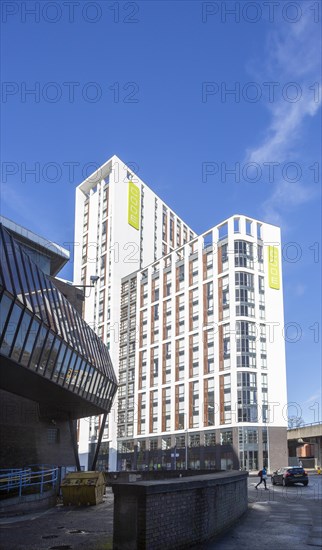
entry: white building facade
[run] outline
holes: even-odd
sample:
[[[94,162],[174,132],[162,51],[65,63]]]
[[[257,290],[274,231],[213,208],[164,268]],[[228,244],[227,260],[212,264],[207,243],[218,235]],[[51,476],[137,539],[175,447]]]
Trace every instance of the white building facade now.
[[[74,278],[76,284],[90,284],[90,276],[98,277],[95,287],[88,289],[83,315],[107,345],[119,382],[118,396],[104,432],[99,466],[103,467],[108,457],[109,470],[159,468],[242,468],[255,470],[266,464],[271,470],[287,462],[286,378],[281,260],[281,237],[279,228],[241,215],[233,216],[199,237],[117,157],[114,157],[76,189],[75,267]],[[81,461],[86,469],[98,435],[101,419],[94,418],[81,422],[79,444]]]
[[[118,421],[119,469],[128,468],[208,468],[257,470],[265,464],[270,470],[287,461],[286,379],[280,234],[277,227],[241,216],[235,216],[122,281],[121,323],[139,328],[138,338],[131,337],[128,330],[120,343]]]
[[[117,375],[119,359],[121,279],[129,274],[134,272],[191,239],[195,234],[136,174],[117,157],[114,156],[76,188],[74,274],[74,283],[80,285],[91,285],[91,276],[98,277],[94,287],[86,289],[86,297],[84,307],[84,319],[89,323],[108,346],[111,359]],[[100,418],[93,418],[81,422],[79,433],[79,452],[82,465],[87,469],[90,460],[91,448],[95,446],[100,425]],[[108,457],[110,470],[117,470],[117,397],[103,435],[102,450]]]

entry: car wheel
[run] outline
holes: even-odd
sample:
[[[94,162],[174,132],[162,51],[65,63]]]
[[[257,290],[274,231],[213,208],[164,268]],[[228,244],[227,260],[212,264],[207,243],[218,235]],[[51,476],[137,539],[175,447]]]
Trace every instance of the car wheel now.
[[[304,482],[303,481],[303,486],[307,486],[308,485],[308,481]]]

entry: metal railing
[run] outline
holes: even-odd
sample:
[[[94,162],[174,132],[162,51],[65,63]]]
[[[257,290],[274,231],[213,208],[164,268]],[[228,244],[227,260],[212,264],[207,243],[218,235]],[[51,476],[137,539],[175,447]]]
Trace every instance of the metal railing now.
[[[59,475],[59,468],[51,465],[32,465],[21,469],[0,469],[0,496],[14,496],[31,493],[37,493],[41,494],[48,489],[54,489],[58,483]]]

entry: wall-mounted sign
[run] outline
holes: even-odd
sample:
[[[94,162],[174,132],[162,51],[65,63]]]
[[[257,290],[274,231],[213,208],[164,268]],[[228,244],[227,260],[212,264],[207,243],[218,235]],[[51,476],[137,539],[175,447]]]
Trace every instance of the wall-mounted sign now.
[[[128,223],[133,227],[138,230],[140,226],[140,189],[131,181],[129,181],[128,188]]]
[[[280,278],[279,261],[278,248],[273,246],[268,246],[268,275],[269,287],[273,289],[280,289]]]

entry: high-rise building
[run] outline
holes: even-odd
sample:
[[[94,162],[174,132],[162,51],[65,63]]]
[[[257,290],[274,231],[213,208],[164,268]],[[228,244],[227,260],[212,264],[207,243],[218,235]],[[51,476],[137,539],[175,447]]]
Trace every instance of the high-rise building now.
[[[286,461],[286,434],[287,424],[285,416],[286,392],[282,286],[280,266],[280,230],[276,227],[238,214],[136,273],[122,280],[121,301],[121,326],[125,327],[120,339],[118,407],[118,428],[119,468],[141,468],[147,466],[157,468],[241,468],[255,470],[266,464],[271,469]],[[139,327],[138,334],[131,337],[131,326]]]
[[[89,284],[91,276],[99,277],[94,289],[87,289],[83,314],[85,319],[108,346],[113,365],[118,373],[120,335],[121,287],[122,278],[138,270],[190,240],[195,234],[136,174],[117,157],[113,156],[110,160],[84,181],[76,190],[75,238],[74,269],[74,283],[83,285]],[[101,448],[103,453],[108,454],[110,470],[117,470],[117,404],[115,400],[104,434]],[[82,422],[79,442],[80,460],[87,467],[88,455],[95,444],[100,423],[99,417],[86,422]],[[88,442],[93,442],[92,446],[88,446]]]
[[[85,318],[108,344],[119,382],[118,398],[105,433],[105,448],[109,455],[109,469],[182,468],[242,468],[256,470],[265,464],[271,469],[285,462],[287,457],[286,382],[281,261],[281,238],[279,228],[241,215],[235,215],[198,237],[154,193],[117,158],[113,158],[77,189],[76,226],[76,243],[81,243],[76,252],[75,275],[84,285],[89,275],[100,276],[100,285],[85,299]],[[88,442],[97,440],[98,419],[90,419],[83,443],[85,453],[89,453]],[[127,261],[129,253],[136,263]]]

